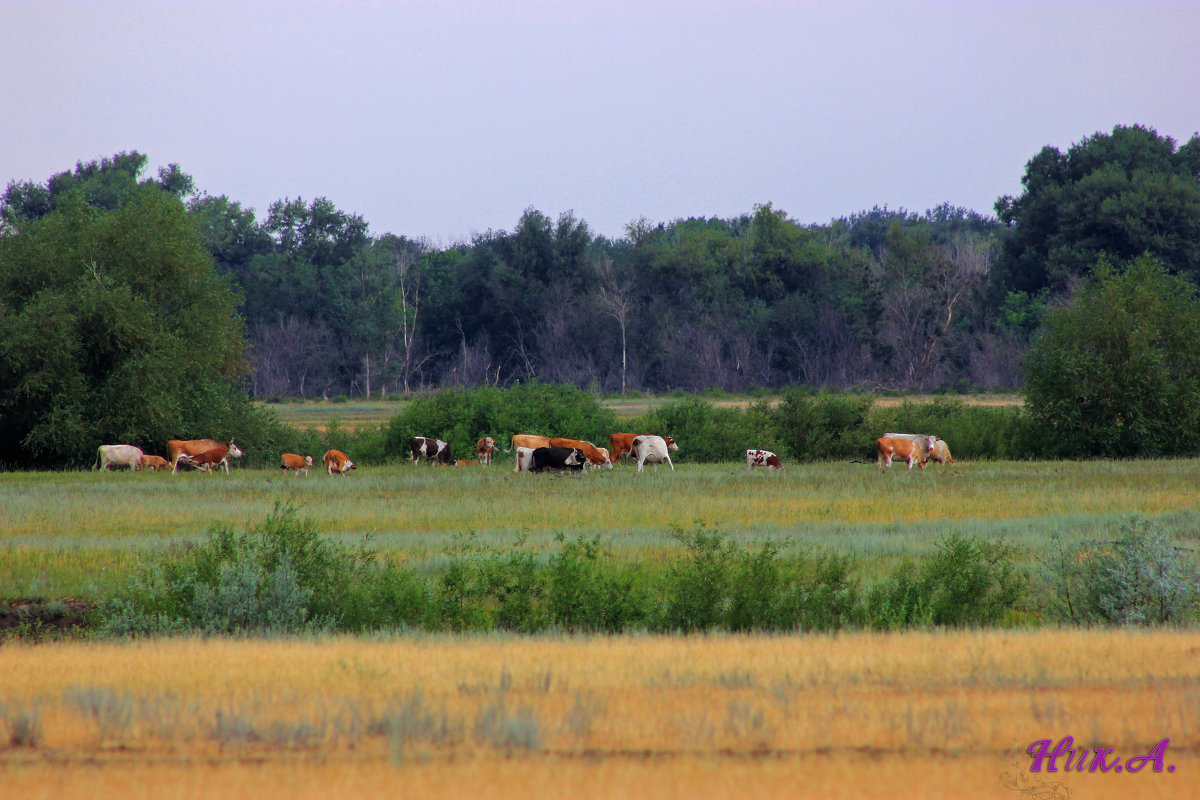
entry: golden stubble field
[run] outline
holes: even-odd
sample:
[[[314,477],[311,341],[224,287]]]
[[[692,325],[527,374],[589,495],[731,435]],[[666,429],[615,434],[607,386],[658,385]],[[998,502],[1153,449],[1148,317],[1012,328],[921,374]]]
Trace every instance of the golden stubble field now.
[[[0,646],[0,798],[23,798],[612,797],[1200,797],[1200,633],[1181,631],[989,631],[822,636],[420,637],[390,639],[240,640],[187,639],[106,643],[69,642]],[[1033,740],[1070,736],[1082,747],[1111,747],[1124,761],[1168,737],[1167,771],[1030,773],[1025,750]]]

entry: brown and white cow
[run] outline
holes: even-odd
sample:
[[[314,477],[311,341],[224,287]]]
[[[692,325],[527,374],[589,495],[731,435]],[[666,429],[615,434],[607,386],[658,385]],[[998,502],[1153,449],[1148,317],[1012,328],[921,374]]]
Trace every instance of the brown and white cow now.
[[[113,466],[128,466],[131,471],[137,471],[142,468],[143,451],[135,446],[123,444],[115,445],[99,445],[97,453],[97,459],[93,466],[92,470],[106,471]]]
[[[155,455],[143,455],[141,459],[141,467],[143,470],[158,471],[169,468],[170,464],[165,458]]]
[[[226,456],[221,460],[221,464],[228,474],[229,468],[228,457],[240,457],[244,454],[236,445],[232,439],[228,443],[224,443],[210,439],[200,440],[168,440],[168,458],[172,463],[172,473],[177,472],[179,460],[181,455],[197,456],[214,448],[221,447],[227,448]]]
[[[326,452],[323,457],[323,465],[327,472],[330,476],[337,475],[343,476],[349,471],[357,468],[356,464],[342,451],[331,449]]]
[[[761,449],[749,449],[745,451],[747,467],[750,470],[757,466],[764,467],[775,470],[781,470],[782,466],[780,461],[774,452]]]
[[[901,437],[884,437],[877,438],[877,465],[881,471],[890,468],[894,457],[907,461],[910,471],[915,461],[922,470],[925,466],[926,457],[919,443],[912,439]]]
[[[550,439],[550,446],[577,449],[581,450],[587,460],[587,466],[612,470],[613,466],[611,460],[608,456],[607,451],[597,447],[588,441],[557,437]]]
[[[493,453],[496,450],[494,437],[486,436],[478,440],[476,447],[477,458],[480,465],[486,466],[490,465]]]
[[[438,465],[453,465],[455,460],[446,442],[432,437],[417,436],[410,439],[409,446],[412,464],[416,465],[422,458],[432,460]]]
[[[531,449],[550,446],[550,437],[537,435],[525,434],[518,434],[511,437],[511,450],[520,447],[525,447]]]
[[[280,468],[284,471],[293,471],[298,478],[301,473],[309,475],[314,462],[313,455],[301,456],[297,454],[287,453],[281,454],[281,463]]]
[[[515,458],[515,465],[514,472],[528,471],[532,467],[533,453],[534,449],[518,446],[515,449],[516,453]]]
[[[184,453],[180,454],[173,468],[174,475],[180,463],[186,463],[201,471],[212,472],[218,466],[224,464],[228,472],[227,458],[229,454],[228,445],[219,445],[196,455],[191,455]]]
[[[647,462],[654,463],[657,471],[657,464],[664,461],[668,464],[673,472],[674,468],[668,452],[679,449],[675,442],[668,437],[653,435],[639,435],[634,438],[631,451],[632,456],[637,463],[639,472],[643,471],[643,464]]]

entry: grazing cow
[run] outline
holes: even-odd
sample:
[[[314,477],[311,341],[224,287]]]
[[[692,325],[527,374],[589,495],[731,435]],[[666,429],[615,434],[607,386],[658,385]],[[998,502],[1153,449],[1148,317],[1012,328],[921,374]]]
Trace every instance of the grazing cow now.
[[[143,451],[135,446],[122,444],[116,445],[102,445],[98,447],[97,459],[93,466],[93,470],[107,471],[110,466],[128,466],[131,471],[137,471],[142,468]]]
[[[674,467],[669,455],[669,451],[679,449],[675,442],[668,437],[653,435],[639,435],[634,438],[631,451],[632,455],[638,466],[638,472],[643,471],[643,464],[648,461],[655,464],[657,470],[657,464],[663,461],[667,462],[673,473]]]
[[[511,448],[524,447],[534,449],[550,446],[550,437],[536,435],[522,434],[512,435],[511,442]]]
[[[281,456],[281,463],[280,468],[284,471],[294,471],[297,477],[302,473],[309,475],[314,462],[312,455],[305,456],[289,453],[283,453]]]
[[[609,447],[611,459],[614,463],[620,460],[627,464],[628,462],[628,455],[632,448],[633,439],[639,434],[623,433],[614,433],[609,436]]]
[[[486,466],[490,465],[493,453],[495,450],[495,439],[489,435],[480,439],[477,443],[476,448],[477,458],[480,465]]]
[[[769,469],[779,470],[783,469],[781,463],[776,454],[770,451],[759,449],[749,449],[745,451],[747,467],[749,470],[756,466],[763,466]]]
[[[944,440],[939,438],[935,442],[930,453],[930,459],[944,465],[954,464],[955,460],[951,455],[947,444]]]
[[[143,470],[158,471],[168,468],[170,464],[165,458],[155,455],[143,455],[141,458],[141,467]]]
[[[936,442],[938,440],[936,436],[925,434],[895,433],[888,432],[882,435],[886,438],[890,438],[907,439],[913,441],[921,450],[922,455],[925,460],[928,460]]]
[[[529,472],[540,473],[548,469],[553,470],[567,470],[582,471],[587,459],[579,448],[552,447],[535,448],[532,453],[532,461]]]
[[[184,453],[180,454],[173,468],[173,475],[177,469],[180,463],[186,463],[202,471],[212,472],[218,465],[225,464],[227,469],[227,457],[229,453],[227,444],[217,446],[196,455],[191,455]]]
[[[240,457],[244,454],[236,445],[232,439],[227,444],[211,439],[201,440],[168,440],[168,458],[172,463],[172,473],[177,472],[179,459],[182,454],[195,456],[217,447],[228,447],[226,458],[221,459],[221,464],[228,474],[229,468],[228,457]]]
[[[590,442],[565,438],[551,438],[550,447],[561,447],[578,449],[583,452],[587,460],[586,466],[611,470],[614,469],[606,451],[596,447]]]
[[[889,469],[894,457],[906,460],[911,471],[914,462],[918,464],[919,468],[924,469],[926,461],[925,455],[921,447],[915,440],[902,437],[884,437],[877,439],[877,464],[880,470]]]
[[[533,449],[519,446],[516,448],[515,465],[514,472],[528,471],[532,465]]]
[[[344,453],[338,450],[330,450],[326,452],[323,457],[323,463],[326,470],[330,476],[337,475],[344,476],[346,472],[357,468],[355,463]]]
[[[411,461],[415,465],[423,458],[432,460],[439,465],[452,464],[455,460],[446,442],[432,437],[417,436],[410,439],[409,446],[411,454]]]

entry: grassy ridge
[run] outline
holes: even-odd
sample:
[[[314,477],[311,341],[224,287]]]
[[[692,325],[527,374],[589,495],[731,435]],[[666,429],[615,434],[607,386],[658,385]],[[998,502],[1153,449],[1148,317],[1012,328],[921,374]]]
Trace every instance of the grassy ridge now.
[[[326,535],[354,544],[370,535],[371,545],[410,565],[439,567],[454,534],[473,530],[484,544],[501,548],[523,535],[535,551],[552,551],[555,534],[602,536],[603,544],[621,558],[650,561],[679,549],[667,533],[674,527],[710,526],[743,543],[770,539],[788,546],[821,547],[860,558],[868,575],[901,558],[924,555],[940,535],[950,530],[1008,542],[1027,563],[1044,559],[1051,549],[1050,534],[1061,534],[1065,541],[1107,537],[1133,514],[1156,519],[1181,546],[1198,547],[1195,486],[1200,482],[1200,460],[1171,460],[1112,462],[978,462],[909,472],[898,468],[881,475],[873,464],[790,464],[781,474],[748,473],[742,465],[680,465],[675,474],[663,468],[638,475],[629,467],[578,477],[513,474],[506,459],[489,468],[446,470],[405,465],[364,468],[341,480],[321,475],[298,479],[275,470],[236,470],[229,476],[104,473],[0,473],[0,585],[5,596],[95,596],[128,578],[140,551],[201,540],[213,523],[240,530],[270,513],[277,499],[292,503]]]

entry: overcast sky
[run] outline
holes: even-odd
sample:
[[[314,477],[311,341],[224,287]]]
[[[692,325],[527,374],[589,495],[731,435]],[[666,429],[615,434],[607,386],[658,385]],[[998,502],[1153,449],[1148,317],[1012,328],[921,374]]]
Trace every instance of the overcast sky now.
[[[713,1],[431,2],[225,2],[0,0],[0,182],[46,179],[83,162],[134,149],[150,157],[150,170],[175,161],[209,195],[226,195],[265,216],[271,201],[325,196],[343,211],[363,215],[376,235],[389,232],[446,244],[489,229],[511,230],[529,206],[555,217],[569,209],[599,234],[619,237],[634,218],[663,222],[690,216],[734,217],[768,201],[801,223],[823,222],[877,205],[922,212],[944,201],[989,214],[998,195],[1019,193],[1024,164],[1045,144],[1064,148],[1096,132],[1138,122],[1184,143],[1200,126],[1200,2],[851,2]]]

